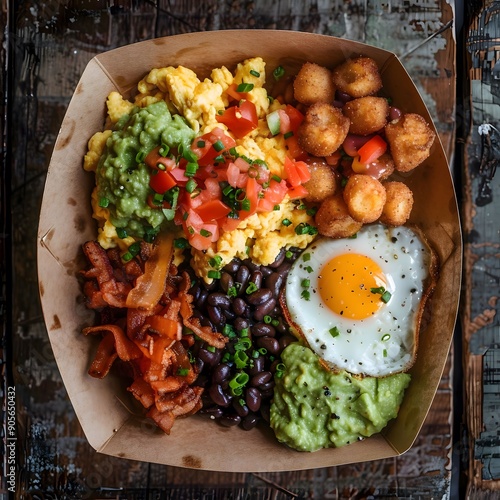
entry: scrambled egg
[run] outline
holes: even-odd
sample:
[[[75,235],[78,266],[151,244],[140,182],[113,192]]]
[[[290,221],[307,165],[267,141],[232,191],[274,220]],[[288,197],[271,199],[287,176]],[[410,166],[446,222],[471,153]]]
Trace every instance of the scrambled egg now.
[[[229,105],[229,97],[225,91],[233,84],[249,83],[254,85],[247,98],[255,104],[259,121],[258,127],[241,139],[236,139],[238,153],[253,159],[265,160],[272,174],[283,176],[283,166],[286,153],[283,136],[271,137],[266,120],[267,112],[281,106],[276,100],[271,105],[265,87],[265,61],[260,56],[238,63],[234,75],[225,67],[213,69],[210,77],[201,81],[193,70],[180,66],[152,69],[138,84],[134,102],[126,101],[118,92],[112,92],[107,98],[108,118],[114,124],[123,116],[128,114],[134,106],[144,107],[164,99],[171,113],[183,115],[191,127],[200,135],[210,131],[217,126],[227,131],[225,126],[217,122],[217,113]],[[281,248],[294,246],[304,249],[315,236],[295,234],[294,227],[301,222],[312,224],[314,219],[303,210],[297,210],[296,204],[285,198],[279,209],[266,213],[257,213],[245,220],[233,231],[222,233],[214,248],[204,253],[192,249],[192,265],[198,275],[209,281],[207,274],[211,267],[209,263],[210,258],[217,254],[222,258],[222,266],[236,257],[245,258],[249,256],[258,264],[267,265],[275,260]],[[94,194],[92,206],[99,224],[98,242],[105,248],[116,246],[126,248],[134,238],[119,239],[109,219],[109,212],[99,207]],[[110,130],[96,133],[90,140],[84,162],[84,169],[94,171],[104,150]],[[292,223],[289,227],[282,224],[283,219],[289,219]]]

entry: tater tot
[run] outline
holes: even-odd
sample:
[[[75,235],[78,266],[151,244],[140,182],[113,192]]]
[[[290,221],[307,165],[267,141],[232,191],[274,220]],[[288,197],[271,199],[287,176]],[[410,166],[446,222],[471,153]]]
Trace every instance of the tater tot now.
[[[294,96],[296,100],[304,104],[309,105],[319,102],[324,102],[331,103],[335,97],[335,88],[333,84],[331,71],[327,68],[311,62],[305,62],[302,66],[295,78],[293,86],[294,90]]]
[[[435,134],[422,116],[414,113],[406,113],[399,120],[388,123],[385,128],[386,135],[394,161],[396,170],[403,172],[411,171],[429,157],[431,147],[435,139]]]
[[[368,223],[373,222],[379,218],[381,214],[386,201],[386,196],[385,189],[380,181],[368,175],[362,174],[355,174],[348,179],[343,192],[343,197],[348,209],[349,213],[354,220],[363,223]]]
[[[319,158],[311,158],[306,161],[308,165],[311,176],[310,180],[303,184],[309,194],[305,198],[306,201],[314,203],[320,202],[329,196],[335,194],[337,185],[335,175],[331,167],[323,160]]]
[[[405,224],[409,217],[413,206],[413,194],[410,188],[404,183],[396,181],[388,181],[383,184],[386,191],[386,200],[380,219],[382,223],[393,226],[399,226]]]
[[[319,234],[332,238],[343,238],[352,236],[360,230],[363,224],[353,219],[350,215],[346,203],[340,193],[326,198],[321,204],[315,216],[315,221]]]
[[[332,73],[333,83],[339,90],[348,94],[354,98],[362,97],[372,95],[379,91],[382,87],[382,81],[377,64],[373,59],[366,57],[357,57],[359,58],[349,59],[335,68]]]
[[[349,119],[344,116],[341,110],[327,103],[316,103],[309,107],[306,113],[303,121],[298,130],[298,140],[301,147],[310,154],[318,157],[331,155],[340,147],[348,133],[350,124]]]
[[[351,100],[343,106],[343,114],[348,117],[351,121],[349,132],[353,134],[364,135],[368,135],[376,132],[384,128],[387,123],[387,119],[389,112],[389,106],[388,102],[385,98],[368,96]]]

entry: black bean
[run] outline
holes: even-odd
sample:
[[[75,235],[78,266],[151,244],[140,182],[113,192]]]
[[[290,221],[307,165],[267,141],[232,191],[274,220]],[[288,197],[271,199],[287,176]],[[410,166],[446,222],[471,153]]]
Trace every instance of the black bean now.
[[[241,427],[245,430],[250,430],[256,426],[259,420],[259,417],[254,413],[249,413],[248,415],[244,417],[241,421]]]
[[[227,381],[231,373],[231,366],[226,363],[222,363],[215,367],[215,368],[212,374],[212,381],[216,384],[222,384],[226,381]]]
[[[203,347],[202,346],[199,350],[198,355],[203,361],[206,364],[211,367],[212,367],[216,366],[219,362],[221,357],[221,351],[216,349],[215,352],[212,352]]]
[[[283,286],[284,277],[283,275],[278,273],[278,272],[273,273],[268,276],[265,280],[265,287],[271,290],[274,297],[278,297],[282,284]]]
[[[287,326],[282,317],[279,317],[278,320],[278,324],[275,326],[277,331],[281,333],[283,333],[287,332]]]
[[[202,316],[200,319],[200,322],[202,326],[207,326],[209,327],[214,331],[217,329],[210,319]]]
[[[262,336],[264,337],[258,337],[256,338],[256,342],[257,346],[261,348],[265,348],[269,354],[271,354],[275,355],[279,352],[280,348],[278,340],[275,338],[267,336]]]
[[[266,288],[262,288],[248,295],[246,299],[249,304],[256,306],[268,301],[272,298],[272,291]]]
[[[203,285],[204,287],[207,291],[211,291],[215,289],[218,285],[218,284],[217,280],[213,280],[211,283],[207,283],[203,281]]]
[[[270,420],[270,405],[268,402],[264,402],[261,406],[260,411],[260,413],[263,419],[267,422],[271,421]]]
[[[297,340],[294,336],[288,334],[281,336],[279,339],[280,349],[282,350],[292,343],[297,341]]]
[[[244,329],[248,328],[250,325],[249,321],[246,319],[241,317],[237,317],[234,321],[234,328],[239,332],[240,332]]]
[[[291,267],[291,262],[286,262],[285,260],[276,270],[276,272],[286,277]]]
[[[270,390],[272,395],[272,392],[273,388],[274,390],[275,384],[274,380],[270,380],[269,382],[259,385],[259,389],[261,392],[261,393],[263,396],[269,393]]]
[[[235,320],[236,316],[236,314],[232,311],[229,309],[223,309],[222,311],[225,318],[231,322]]]
[[[195,302],[198,300],[201,290],[200,286],[197,284],[196,283],[189,291],[189,292],[193,297],[193,301]]]
[[[269,267],[265,266],[261,266],[260,269],[260,270],[264,277],[266,277],[273,273],[273,270]]]
[[[269,265],[269,267],[274,268],[276,268],[280,266],[283,262],[285,260],[286,252],[285,248],[282,248],[278,254],[275,260],[272,264]]]
[[[232,405],[237,414],[241,417],[245,417],[249,414],[249,410],[248,406],[244,403],[244,401],[240,401],[240,399],[233,399]]]
[[[266,336],[274,337],[276,333],[275,329],[271,324],[267,324],[262,322],[261,322],[254,324],[251,328],[251,332],[255,337]]]
[[[196,356],[194,365],[197,372],[199,373],[203,370],[205,362],[204,364],[204,362],[201,358],[197,357]]]
[[[209,315],[211,321],[217,326],[219,326],[223,324],[223,316],[220,307],[208,305],[207,307],[207,311]],[[225,325],[225,320],[224,323]]]
[[[258,411],[260,407],[262,399],[260,391],[256,388],[252,387],[246,388],[245,400],[248,407],[251,411]]]
[[[272,398],[272,397],[274,393],[274,389],[272,388],[270,389],[264,390],[260,390],[262,399],[263,401],[268,399]]]
[[[259,289],[261,288],[263,279],[263,275],[261,271],[260,270],[256,270],[254,271],[253,271],[250,277],[250,282],[252,283]]]
[[[245,311],[247,306],[245,302],[242,298],[236,297],[233,301],[232,308],[235,314],[239,316],[243,315]]]
[[[221,273],[220,284],[221,288],[227,293],[229,289],[233,287],[234,285],[234,281],[231,275],[227,272],[223,272]]]
[[[241,417],[239,415],[233,414],[224,414],[218,421],[223,425],[227,427],[230,427],[239,425],[241,421]]]
[[[276,299],[273,297],[268,301],[256,307],[256,308],[253,315],[255,320],[258,321],[262,321],[264,318],[264,316],[268,315],[274,308],[276,304]]]
[[[207,290],[201,288],[200,293],[195,305],[197,309],[202,309],[209,294]]]
[[[218,292],[214,292],[210,294],[209,294],[207,298],[207,300],[208,304],[212,306],[216,306],[220,307],[224,309],[228,309],[230,307],[231,303],[230,298],[226,295],[224,293]]]
[[[213,406],[213,407],[206,408],[202,408],[200,411],[201,414],[205,414],[209,415],[213,418],[220,418],[224,413],[223,409],[217,406]]]
[[[212,384],[208,391],[211,398],[214,403],[220,406],[225,407],[229,406],[231,399],[227,394],[225,394],[220,384]]]
[[[235,258],[230,262],[223,267],[223,270],[233,275],[237,272],[241,264],[240,260]]]
[[[238,295],[244,294],[250,277],[250,272],[247,266],[241,265],[238,270],[236,274],[236,282],[240,284],[239,285],[240,287],[238,291]]]
[[[253,366],[247,370],[248,374],[251,375],[255,375],[263,371],[265,366],[265,357],[260,355],[259,357],[253,358]]]
[[[273,376],[271,372],[269,371],[264,371],[262,372],[257,374],[252,377],[249,382],[251,386],[256,387],[266,384],[271,380]]]

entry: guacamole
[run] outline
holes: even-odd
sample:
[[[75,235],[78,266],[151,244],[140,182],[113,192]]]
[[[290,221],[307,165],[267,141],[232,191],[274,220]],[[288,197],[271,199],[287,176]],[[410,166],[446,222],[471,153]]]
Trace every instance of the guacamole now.
[[[153,192],[149,186],[150,168],[141,161],[150,151],[161,144],[165,144],[175,151],[180,144],[184,148],[188,148],[194,139],[195,133],[180,115],[172,115],[163,100],[143,108],[134,108],[130,114],[121,118],[106,143],[106,148],[99,162],[96,172],[97,195],[100,205],[109,209],[111,222],[115,227],[125,229],[128,235],[142,238],[149,228],[158,228],[166,219],[161,209],[149,207],[147,197]]]
[[[396,417],[406,389],[410,381],[410,375],[403,373],[383,378],[368,377],[361,379],[356,378],[346,372],[335,374],[324,369],[319,362],[317,356],[308,348],[297,343],[292,343],[282,352],[282,361],[286,369],[280,378],[275,377],[276,385],[270,415],[270,423],[278,440],[299,451],[315,451],[321,448],[338,447],[348,444],[369,436],[382,430],[390,420]]]

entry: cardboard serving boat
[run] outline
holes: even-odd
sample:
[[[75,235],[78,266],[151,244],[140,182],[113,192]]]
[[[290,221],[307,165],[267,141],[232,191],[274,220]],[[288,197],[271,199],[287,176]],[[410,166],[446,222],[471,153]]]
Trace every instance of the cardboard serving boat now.
[[[414,442],[430,408],[444,369],[454,330],[460,293],[462,252],[461,233],[455,193],[446,157],[439,139],[433,144],[431,156],[404,180],[413,190],[415,201],[411,221],[421,227],[436,250],[440,261],[440,277],[432,301],[432,312],[429,324],[420,334],[417,361],[411,369],[412,379],[397,417],[379,434],[339,449],[325,449],[311,453],[297,452],[279,443],[270,429],[264,426],[248,431],[237,428],[225,428],[199,415],[176,421],[170,435],[163,434],[138,409],[122,380],[112,373],[102,380],[91,378],[87,372],[97,344],[82,334],[82,328],[92,324],[94,315],[85,307],[77,275],[85,264],[81,248],[83,242],[96,238],[96,225],[91,216],[90,195],[95,178],[81,168],[89,137],[104,127],[106,97],[113,89],[129,97],[139,80],[154,67],[183,65],[196,71],[200,79],[209,76],[211,69],[224,65],[232,70],[239,61],[259,55],[266,61],[268,76],[278,64],[297,69],[307,60],[330,68],[349,57],[364,55],[373,58],[381,70],[385,92],[402,110],[420,113],[431,123],[431,118],[414,84],[394,53],[363,44],[327,36],[298,32],[262,30],[229,30],[178,35],[132,44],[96,56],[88,63],[71,100],[57,139],[48,171],[38,230],[38,267],[40,296],[49,337],[60,372],[79,421],[90,444],[101,453],[131,459],[177,466],[221,471],[278,471],[316,468],[397,456],[408,450]]]

